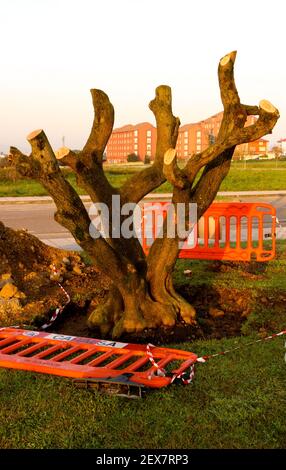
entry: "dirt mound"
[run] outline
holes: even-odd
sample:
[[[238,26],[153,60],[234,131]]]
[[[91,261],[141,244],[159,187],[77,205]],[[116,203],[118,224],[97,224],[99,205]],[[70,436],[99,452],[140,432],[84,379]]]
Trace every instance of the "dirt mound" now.
[[[89,266],[78,253],[61,250],[47,246],[34,236],[23,230],[14,230],[5,226],[0,221],[0,325],[4,326],[16,324],[29,324],[33,323],[38,326],[46,321],[58,306],[62,305],[66,302],[66,298],[57,281],[60,281],[71,297],[71,302],[67,309],[67,316],[71,311],[82,312],[83,322],[87,322],[85,315],[87,305],[94,297],[103,298],[108,288],[108,280],[101,275],[93,266]],[[52,266],[56,266],[60,277],[55,277]]]

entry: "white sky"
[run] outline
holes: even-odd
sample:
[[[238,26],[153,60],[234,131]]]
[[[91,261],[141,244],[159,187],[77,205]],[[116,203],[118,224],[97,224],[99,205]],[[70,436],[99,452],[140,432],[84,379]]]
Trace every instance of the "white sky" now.
[[[282,0],[257,0],[234,2],[222,0],[196,2],[187,0],[0,0],[0,108],[0,151],[6,152],[11,144],[25,151],[30,150],[25,136],[34,129],[43,128],[55,149],[61,147],[63,135],[66,145],[72,148],[82,148],[89,133],[93,114],[89,88],[99,88],[105,91],[114,105],[116,116],[115,127],[125,124],[146,121],[155,122],[147,104],[154,96],[155,87],[165,83],[173,87],[173,113],[180,117],[182,124],[203,119],[221,110],[221,105],[217,80],[217,63],[222,56],[235,49],[239,52],[236,61],[236,82],[242,103],[257,104],[262,99],[269,99],[280,111],[281,117],[273,133],[272,144],[281,137],[286,137],[286,56],[285,52],[286,30],[286,2]]]

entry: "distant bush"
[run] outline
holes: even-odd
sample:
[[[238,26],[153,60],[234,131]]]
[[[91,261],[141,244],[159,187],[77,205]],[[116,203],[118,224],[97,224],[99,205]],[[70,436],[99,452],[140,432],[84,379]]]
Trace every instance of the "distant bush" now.
[[[14,181],[18,179],[22,179],[21,176],[17,175],[16,169],[11,167],[1,167],[0,165],[0,180],[3,181]]]
[[[130,154],[127,157],[127,162],[136,162],[140,161],[140,159],[138,155],[134,153]]]
[[[9,166],[9,162],[8,157],[1,157],[0,160],[0,168],[4,168],[8,166]]]
[[[24,179],[29,179],[25,177],[23,177],[17,173],[15,168],[10,166],[2,167],[0,164],[0,181],[14,181]],[[73,174],[73,170],[69,168],[65,167],[66,168],[61,168],[61,171],[65,177],[69,176],[69,175]]]

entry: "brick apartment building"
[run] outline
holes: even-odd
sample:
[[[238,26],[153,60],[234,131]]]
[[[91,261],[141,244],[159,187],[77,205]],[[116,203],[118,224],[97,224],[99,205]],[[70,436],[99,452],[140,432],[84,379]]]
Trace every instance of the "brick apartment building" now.
[[[140,160],[144,161],[145,156],[149,156],[152,160],[155,154],[157,133],[156,129],[152,124],[145,122],[134,125],[127,125],[113,130],[106,148],[106,157],[108,162],[113,163],[125,163],[127,160],[127,156],[131,154],[135,154],[139,156]]]
[[[254,156],[263,155],[267,154],[268,150],[268,148],[269,140],[268,140],[261,138],[261,139],[251,142],[237,146],[235,153],[235,156],[239,158],[246,156]]]
[[[135,153],[143,161],[146,155],[154,159],[156,147],[156,128],[149,123],[145,122],[135,125],[127,125],[120,128],[114,129],[107,146],[106,151],[107,161],[111,163],[125,163],[129,154]],[[217,137],[224,112],[220,112],[202,121],[195,123],[186,124],[180,127],[176,148],[178,159],[188,159],[190,155],[203,151],[210,145],[214,143]],[[236,148],[236,155],[238,156],[266,154],[268,147],[268,142],[265,138],[256,141],[241,145]],[[254,124],[257,119],[253,116],[249,116],[246,125]]]
[[[185,125],[180,127],[179,132],[176,149],[177,149],[177,155],[179,159],[184,159],[195,153],[198,153],[204,150],[210,145],[214,143],[217,137],[223,116],[223,112],[220,112],[204,120],[197,123]],[[253,142],[237,146],[236,151],[237,156],[258,155],[265,154],[268,149],[268,145],[269,141],[265,139],[260,139]],[[248,126],[254,124],[257,118],[254,116],[248,116],[246,124]]]

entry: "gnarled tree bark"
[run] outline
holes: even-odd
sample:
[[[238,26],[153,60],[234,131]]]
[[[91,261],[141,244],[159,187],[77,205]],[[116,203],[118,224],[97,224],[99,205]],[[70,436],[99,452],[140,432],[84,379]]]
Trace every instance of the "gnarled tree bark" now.
[[[236,53],[232,52],[221,59],[218,68],[219,84],[224,111],[222,123],[216,142],[201,153],[192,156],[184,168],[178,168],[175,149],[180,123],[179,118],[173,116],[171,90],[167,85],[157,87],[155,97],[149,105],[156,119],[157,129],[156,155],[153,165],[133,176],[118,190],[109,183],[104,173],[102,161],[103,153],[113,128],[114,110],[106,94],[100,90],[91,90],[94,109],[94,120],[89,137],[82,151],[77,155],[65,147],[54,153],[43,130],[32,132],[27,138],[31,145],[32,151],[30,156],[23,155],[15,146],[10,149],[13,163],[22,175],[36,179],[42,183],[54,200],[57,207],[55,219],[70,231],[79,245],[88,253],[96,266],[111,279],[112,285],[107,301],[93,312],[88,319],[89,326],[99,328],[104,335],[112,333],[113,337],[118,337],[124,332],[136,332],[162,325],[171,327],[180,319],[189,324],[195,323],[195,309],[174,290],[172,275],[179,251],[179,243],[187,237],[180,237],[176,229],[174,238],[167,238],[167,222],[163,223],[163,237],[156,239],[146,257],[136,236],[128,239],[114,237],[114,228],[110,219],[109,224],[109,236],[93,238],[90,233],[91,219],[79,197],[63,175],[58,164],[59,160],[70,166],[76,174],[80,185],[85,188],[94,203],[103,202],[112,212],[112,198],[120,195],[120,208],[126,203],[137,203],[146,195],[167,180],[173,185],[174,227],[178,229],[178,204],[197,203],[199,219],[214,199],[221,183],[227,174],[236,145],[255,140],[271,132],[279,116],[278,110],[266,100],[262,100],[258,107],[241,104],[234,80],[233,71]],[[257,123],[244,128],[248,115],[258,115]],[[190,229],[190,222],[186,215],[185,229]],[[196,177],[202,168],[203,172],[196,183]],[[121,214],[120,221],[125,221],[127,216]]]

